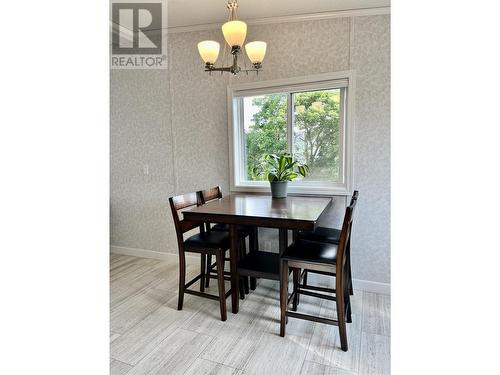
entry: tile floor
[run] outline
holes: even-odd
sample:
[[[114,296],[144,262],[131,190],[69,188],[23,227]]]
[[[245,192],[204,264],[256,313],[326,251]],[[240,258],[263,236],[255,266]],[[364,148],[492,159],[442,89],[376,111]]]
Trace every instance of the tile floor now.
[[[279,282],[258,279],[257,289],[240,302],[240,312],[232,315],[230,298],[227,299],[228,317],[227,322],[220,322],[218,302],[185,294],[184,309],[177,312],[177,285],[178,269],[177,256],[171,256],[165,261],[112,254],[110,268],[111,291],[111,334],[111,374],[152,374],[274,374],[372,374],[381,375],[390,373],[390,296],[365,292],[356,290],[352,299],[353,323],[348,324],[349,352],[342,352],[340,347],[337,327],[289,318],[285,339],[279,336]],[[299,311],[327,316],[335,316],[334,302],[302,296]],[[188,261],[187,276],[191,278],[199,271],[199,259],[189,257]],[[332,284],[325,276],[309,275],[310,283],[325,286]],[[212,280],[209,290],[216,294],[216,280]]]

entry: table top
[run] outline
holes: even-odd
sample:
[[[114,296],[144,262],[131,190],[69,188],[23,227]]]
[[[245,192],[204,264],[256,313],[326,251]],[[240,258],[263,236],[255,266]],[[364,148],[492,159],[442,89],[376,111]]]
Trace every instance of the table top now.
[[[288,198],[274,199],[269,195],[237,193],[224,196],[222,199],[212,201],[188,211],[183,212],[184,218],[188,220],[197,220],[210,222],[242,224],[276,227],[286,227],[292,229],[300,229],[309,230],[313,228],[321,215],[332,203],[332,198],[319,197],[288,196]]]

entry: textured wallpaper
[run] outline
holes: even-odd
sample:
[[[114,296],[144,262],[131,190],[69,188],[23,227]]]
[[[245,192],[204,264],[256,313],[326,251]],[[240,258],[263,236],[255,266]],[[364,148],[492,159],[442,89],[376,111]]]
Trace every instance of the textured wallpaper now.
[[[353,277],[360,279],[390,283],[390,16],[385,15],[278,24],[249,26],[248,40],[264,40],[269,43],[264,69],[259,75],[221,76],[217,74],[210,76],[203,71],[203,64],[197,52],[197,42],[207,39],[223,40],[220,30],[168,34],[169,71],[111,71],[111,245],[177,253],[174,229],[167,202],[169,196],[220,184],[227,192],[229,184],[229,166],[227,120],[226,87],[231,83],[274,79],[352,69],[357,72],[355,127],[354,186],[361,191],[352,244]],[[346,199],[338,196],[333,221],[340,222]],[[263,235],[266,247],[272,239],[272,231]]]
[[[353,277],[372,281],[390,282],[390,25],[389,16],[375,16],[353,18],[353,44],[351,52],[351,65],[357,74],[356,103],[354,177],[354,185],[360,192],[360,196],[355,223],[353,228],[352,251]]]

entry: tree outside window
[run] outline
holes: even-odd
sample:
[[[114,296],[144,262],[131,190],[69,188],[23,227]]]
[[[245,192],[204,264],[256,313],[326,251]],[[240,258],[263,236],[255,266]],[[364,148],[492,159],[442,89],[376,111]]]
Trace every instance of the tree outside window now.
[[[310,167],[310,174],[304,180],[309,181],[335,181],[339,180],[340,156],[340,115],[341,89],[304,92],[271,94],[244,98],[244,116],[246,160],[246,172],[248,181],[256,181],[265,180],[265,176],[257,174],[258,166],[264,155],[271,153],[277,154],[291,150],[296,158]],[[293,111],[291,124],[287,123],[288,95],[293,106]],[[288,144],[287,134],[290,130],[292,134],[292,145]]]

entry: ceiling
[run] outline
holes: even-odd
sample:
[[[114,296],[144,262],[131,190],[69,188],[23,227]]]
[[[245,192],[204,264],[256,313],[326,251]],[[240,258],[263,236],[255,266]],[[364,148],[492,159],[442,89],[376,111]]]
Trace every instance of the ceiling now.
[[[244,20],[272,17],[278,17],[316,13],[369,8],[384,7],[390,6],[390,0],[238,0],[238,18]],[[167,0],[168,27],[177,27],[226,22],[228,13],[226,8],[227,0]]]

